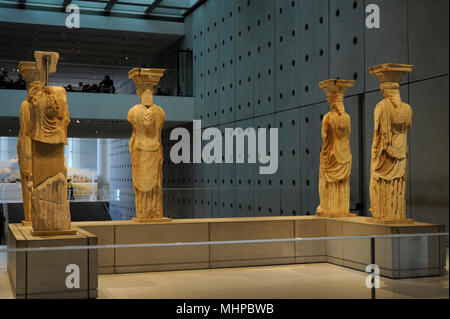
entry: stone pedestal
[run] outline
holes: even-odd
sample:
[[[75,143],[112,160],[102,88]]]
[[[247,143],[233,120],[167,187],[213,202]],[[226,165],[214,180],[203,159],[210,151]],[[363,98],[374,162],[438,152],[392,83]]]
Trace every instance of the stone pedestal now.
[[[96,235],[101,245],[114,244],[143,244],[274,239],[284,239],[324,237],[337,237],[336,239],[233,244],[199,245],[164,247],[109,248],[99,250],[99,273],[103,274],[214,268],[325,262],[364,271],[366,266],[371,263],[370,246],[370,239],[343,239],[339,237],[351,236],[437,233],[445,231],[445,226],[416,222],[412,224],[394,225],[368,223],[366,217],[330,218],[311,216],[287,216],[285,217],[269,217],[198,219],[175,219],[170,223],[136,223],[130,220],[95,222],[74,222],[73,225]],[[432,236],[430,237],[379,238],[375,240],[375,263],[380,266],[381,275],[394,279],[403,278],[440,275],[445,273],[445,236]]]
[[[56,298],[77,298],[84,299],[97,297],[98,278],[98,249],[82,249],[76,250],[8,252],[8,273],[14,295],[17,299]],[[79,228],[74,228],[75,234],[70,235],[46,237],[32,235],[32,227],[19,224],[10,224],[8,230],[8,249],[21,248],[58,247],[63,246],[88,246],[97,245],[97,237],[86,231]],[[79,288],[67,288],[66,279],[73,274],[65,271],[68,265],[76,265],[79,269]]]

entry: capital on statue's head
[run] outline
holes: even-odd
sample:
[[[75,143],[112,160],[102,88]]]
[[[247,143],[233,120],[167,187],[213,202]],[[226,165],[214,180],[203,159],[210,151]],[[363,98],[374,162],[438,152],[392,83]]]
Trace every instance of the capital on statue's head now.
[[[36,51],[35,50],[34,55],[36,62],[36,67],[40,73],[41,82],[45,83],[46,81],[46,75],[48,76],[49,75],[56,72],[56,68],[59,58],[59,53],[57,52],[43,51]],[[48,64],[48,69],[47,69],[46,65]],[[48,74],[47,75],[47,70],[48,70]]]
[[[20,74],[21,74],[28,86],[31,82],[37,81],[40,81],[40,73],[38,69],[37,68],[36,62],[22,61],[20,61],[18,66]]]
[[[329,79],[319,83],[318,86],[324,90],[328,98],[340,97],[344,98],[343,97],[347,91],[350,87],[354,86],[355,82],[354,80]]]
[[[369,70],[370,74],[374,75],[379,79],[381,89],[393,88],[394,83],[398,83],[401,81],[405,74],[411,72],[413,68],[413,65],[400,64],[390,63],[386,63],[388,64],[383,64],[375,66],[370,67]]]
[[[167,69],[163,69],[151,68],[153,69],[145,68],[133,68],[128,74],[130,79],[135,83],[138,88],[143,85],[147,86],[151,86],[152,88],[158,84],[160,80],[164,75],[165,70]]]

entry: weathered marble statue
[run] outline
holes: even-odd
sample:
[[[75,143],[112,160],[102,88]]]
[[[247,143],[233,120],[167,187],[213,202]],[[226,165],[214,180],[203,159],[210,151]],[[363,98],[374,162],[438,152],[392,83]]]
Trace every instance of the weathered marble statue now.
[[[319,83],[319,87],[323,89],[327,95],[327,100],[331,110],[324,117],[322,121],[322,144],[320,156],[319,181],[319,188],[320,204],[317,208],[316,215],[318,216],[338,218],[341,217],[351,217],[356,216],[350,212],[350,178],[352,162],[352,156],[350,148],[350,141],[351,127],[350,116],[345,112],[344,101],[344,95],[348,88],[354,85],[354,80],[343,80],[331,79]]]
[[[75,234],[76,230],[71,230],[71,224],[69,206],[67,198],[67,169],[65,164],[64,147],[67,142],[67,127],[70,122],[65,88],[48,86],[48,75],[55,72],[59,54],[55,52],[47,52],[35,51],[36,66],[41,75],[41,83],[30,89],[29,96],[29,102],[31,119],[28,129],[31,138],[32,160],[32,171],[31,180],[28,185],[31,191],[32,212],[31,217],[33,231],[32,234],[38,236],[61,235]]]
[[[376,76],[379,80],[384,99],[376,105],[374,112],[374,131],[371,155],[370,196],[372,218],[368,218],[368,222],[385,223],[412,223],[415,221],[406,218],[406,196],[408,147],[407,142],[407,129],[411,127],[412,121],[412,110],[410,105],[402,102],[399,89],[399,83],[405,74],[412,71],[412,65],[390,64],[384,64],[369,68],[370,73]]]
[[[27,86],[27,98],[21,103],[20,110],[20,128],[17,146],[18,160],[21,178],[24,214],[25,220],[21,223],[30,227],[31,223],[31,194],[27,184],[31,181],[32,167],[32,162],[31,158],[32,154],[30,131],[29,132],[31,118],[30,111],[30,102],[32,98],[30,94],[31,91],[35,92],[37,88],[41,88],[43,85],[40,79],[40,75],[35,62],[22,62],[19,63],[19,70],[25,81]]]
[[[162,186],[162,175],[163,155],[161,135],[165,119],[165,113],[161,107],[153,103],[153,98],[154,88],[159,82],[165,71],[164,69],[146,69],[134,68],[129,73],[129,78],[133,80],[137,88],[137,93],[141,100],[141,104],[137,104],[129,110],[127,118],[134,128],[129,143],[129,148],[131,156],[132,168],[133,187],[135,195],[136,216],[133,220],[140,223],[151,222],[168,222],[171,220],[163,217]]]

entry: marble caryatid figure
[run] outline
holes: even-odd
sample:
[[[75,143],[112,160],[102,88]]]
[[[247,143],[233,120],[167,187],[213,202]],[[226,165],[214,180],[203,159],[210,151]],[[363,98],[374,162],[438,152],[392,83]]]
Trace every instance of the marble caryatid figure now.
[[[30,103],[32,99],[31,92],[35,92],[42,88],[43,84],[40,77],[40,73],[37,69],[35,62],[25,62],[23,61],[19,63],[19,70],[25,81],[27,86],[27,98],[21,103],[20,110],[20,128],[17,146],[18,160],[21,178],[24,215],[25,219],[22,223],[27,226],[31,225],[31,193],[28,184],[31,180],[32,170],[32,154],[30,130],[31,124],[31,116]]]
[[[319,87],[325,91],[330,110],[323,118],[322,123],[322,144],[320,156],[319,177],[319,188],[320,204],[317,208],[316,215],[318,216],[339,218],[340,217],[351,217],[355,215],[350,212],[350,178],[352,162],[352,156],[350,148],[350,141],[351,127],[350,116],[345,112],[344,101],[344,96],[348,88],[354,85],[354,80],[345,80],[331,79],[319,83]]]
[[[129,73],[129,77],[136,84],[137,92],[141,102],[130,109],[127,116],[128,121],[132,124],[133,129],[129,144],[129,148],[131,156],[133,189],[135,194],[136,217],[133,220],[140,223],[151,222],[168,222],[171,220],[163,217],[162,184],[162,175],[163,155],[161,135],[165,119],[165,114],[162,108],[153,102],[154,87],[158,84],[165,71],[164,69],[154,69],[134,68]]]
[[[75,234],[76,230],[71,230],[71,222],[67,192],[67,169],[65,164],[64,147],[67,142],[67,127],[70,122],[65,88],[48,86],[48,77],[50,73],[56,72],[56,66],[59,56],[57,52],[49,52],[35,51],[36,67],[40,74],[40,84],[30,88],[29,95],[30,117],[29,132],[31,143],[32,175],[28,186],[31,192],[31,218],[33,230],[32,234],[36,236],[64,235]]]
[[[370,73],[377,76],[384,99],[376,105],[374,112],[374,130],[371,154],[370,197],[371,213],[374,218],[368,218],[368,222],[389,223],[413,223],[412,219],[406,219],[406,200],[407,166],[408,149],[407,140],[407,131],[412,125],[412,110],[409,104],[402,102],[399,89],[399,83],[405,74],[412,71],[412,65],[392,64],[384,64],[369,68]]]

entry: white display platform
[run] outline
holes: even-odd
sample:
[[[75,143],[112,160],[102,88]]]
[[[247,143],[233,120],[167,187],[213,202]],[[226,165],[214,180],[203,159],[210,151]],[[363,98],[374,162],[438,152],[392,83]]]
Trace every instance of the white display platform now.
[[[342,218],[340,219],[310,216],[292,217],[265,217],[174,220],[166,224],[137,224],[130,221],[76,222],[72,224],[97,236],[99,245],[108,244],[133,244],[195,242],[318,237],[428,233],[445,232],[445,226],[418,222],[404,225],[380,225],[368,223],[365,217]],[[324,241],[308,241],[214,245],[101,249],[98,253],[98,272],[102,274],[212,268],[326,262],[364,271],[366,266],[371,263],[370,239],[335,239]],[[445,272],[445,237],[434,236],[432,237],[378,238],[375,242],[375,263],[380,267],[381,275],[391,278],[402,278],[440,275]]]
[[[98,283],[98,250],[94,249],[84,250],[27,251],[23,252],[8,252],[7,261],[7,268],[12,290],[17,299],[46,298],[96,298]],[[8,234],[8,249],[19,248],[29,248],[71,246],[88,246],[97,245],[97,237],[82,229],[73,227],[78,232],[74,235],[40,237],[31,235],[31,226],[24,226],[20,224],[10,224]],[[79,287],[67,288],[66,280],[73,270],[66,272],[67,265],[77,265],[79,269]]]

